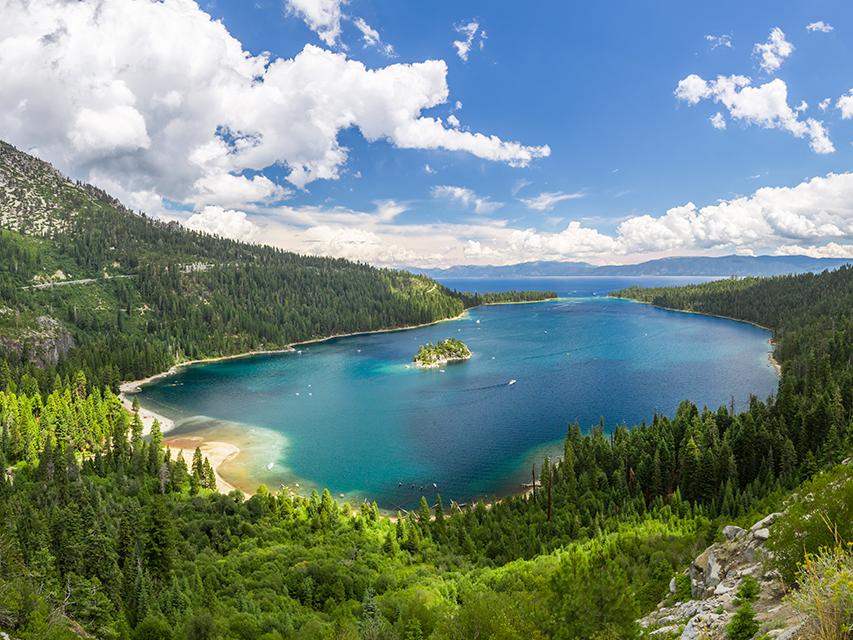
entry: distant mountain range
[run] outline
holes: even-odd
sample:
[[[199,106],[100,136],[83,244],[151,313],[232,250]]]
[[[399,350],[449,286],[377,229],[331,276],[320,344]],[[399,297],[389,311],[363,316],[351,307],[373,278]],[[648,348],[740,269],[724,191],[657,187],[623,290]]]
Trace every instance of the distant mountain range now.
[[[657,259],[631,265],[617,265],[597,266],[582,262],[537,261],[501,266],[460,265],[442,269],[429,269],[407,268],[412,272],[424,274],[434,278],[461,278],[466,277],[505,278],[567,276],[768,276],[819,271],[836,268],[845,264],[853,264],[853,258],[814,258],[800,255],[784,256],[747,256],[730,255],[717,257],[674,257]]]

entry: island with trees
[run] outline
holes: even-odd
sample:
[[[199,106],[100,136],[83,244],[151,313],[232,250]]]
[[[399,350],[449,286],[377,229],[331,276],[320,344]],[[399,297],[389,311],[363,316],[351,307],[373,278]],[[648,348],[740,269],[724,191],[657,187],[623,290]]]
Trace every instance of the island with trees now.
[[[450,338],[434,344],[430,343],[421,346],[413,359],[416,367],[423,368],[436,368],[452,362],[457,362],[471,359],[472,353],[466,344],[459,340]]]

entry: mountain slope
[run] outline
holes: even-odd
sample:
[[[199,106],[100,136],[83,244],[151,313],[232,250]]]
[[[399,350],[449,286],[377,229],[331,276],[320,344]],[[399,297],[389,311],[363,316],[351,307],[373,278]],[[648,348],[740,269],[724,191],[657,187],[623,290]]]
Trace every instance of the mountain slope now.
[[[770,276],[819,271],[836,268],[845,264],[853,263],[853,258],[814,258],[806,256],[746,256],[730,255],[718,257],[676,257],[657,259],[631,265],[614,265],[596,266],[582,262],[537,261],[501,266],[462,265],[441,269],[411,269],[415,272],[435,278],[463,278],[468,277],[503,278],[578,276]]]
[[[251,245],[189,231],[175,223],[163,223],[132,212],[101,190],[66,179],[51,166],[0,141],[0,347],[6,351],[16,377],[31,376],[45,389],[57,373],[64,377],[81,368],[92,383],[108,385],[160,371],[181,360],[285,346],[292,342],[341,333],[420,324],[458,315],[470,301],[425,277],[336,259],[302,256],[265,246]],[[70,335],[60,347],[35,330],[47,323]],[[35,353],[52,353],[50,358],[35,357]]]

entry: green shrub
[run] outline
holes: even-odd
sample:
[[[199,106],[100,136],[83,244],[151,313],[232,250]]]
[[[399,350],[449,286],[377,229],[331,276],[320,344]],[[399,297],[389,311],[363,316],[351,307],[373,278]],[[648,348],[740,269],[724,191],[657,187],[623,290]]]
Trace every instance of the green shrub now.
[[[751,640],[759,630],[759,625],[755,617],[755,612],[750,602],[744,602],[737,610],[730,623],[727,625],[726,630],[728,640]]]
[[[808,554],[801,566],[797,581],[801,588],[790,596],[790,601],[795,608],[807,617],[810,625],[809,637],[818,640],[849,640],[853,635],[853,543],[843,544],[837,542],[834,547],[822,549],[816,555]]]
[[[688,574],[680,573],[675,576],[675,588],[674,597],[677,602],[685,602],[692,599],[692,586],[690,577]]]
[[[786,514],[774,524],[768,546],[773,554],[772,564],[782,575],[785,581],[792,584],[796,581],[806,554],[816,554],[822,548],[832,548],[836,541],[836,533],[841,540],[853,540],[853,465],[840,465],[832,470],[803,485],[798,492],[799,497],[788,506]]]
[[[757,599],[760,589],[758,582],[751,576],[745,576],[742,580],[737,592],[735,601],[739,606],[734,616],[726,628],[728,640],[751,640],[760,629],[752,603]]]

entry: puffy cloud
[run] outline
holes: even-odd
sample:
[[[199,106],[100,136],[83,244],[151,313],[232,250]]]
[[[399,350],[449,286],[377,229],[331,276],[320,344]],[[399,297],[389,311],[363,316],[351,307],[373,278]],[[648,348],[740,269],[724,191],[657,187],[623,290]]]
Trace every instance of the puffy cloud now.
[[[190,200],[200,204],[213,204],[228,207],[239,207],[245,203],[260,202],[267,202],[284,199],[292,195],[291,191],[273,182],[263,175],[256,175],[252,177],[239,176],[223,172],[224,173],[209,174],[197,180],[194,184],[196,193]]]
[[[73,148],[83,156],[91,156],[119,154],[148,148],[151,142],[147,132],[144,118],[136,109],[128,105],[116,105],[100,110],[84,107],[78,111],[69,135]]]
[[[806,246],[801,246],[793,244],[780,246],[775,252],[776,255],[805,255],[817,258],[850,258],[853,265],[853,244],[841,244],[832,242],[825,245],[819,246],[814,245]]]
[[[658,214],[633,215],[621,221],[614,231],[608,233],[575,219],[556,231],[514,227],[507,221],[490,215],[458,222],[422,223],[400,218],[406,206],[396,201],[379,201],[370,212],[340,208],[275,206],[258,209],[257,231],[245,230],[246,236],[298,252],[345,257],[384,265],[441,266],[464,263],[501,264],[533,260],[585,260],[602,263],[670,255],[792,253],[815,255],[850,256],[853,243],[853,172],[813,178],[792,187],[761,187],[750,195],[699,206],[690,202]],[[219,209],[208,215],[215,221],[203,226],[194,215],[196,228],[238,235],[232,228],[242,220],[241,212],[226,212]],[[479,195],[462,187],[447,187],[441,194],[474,209]]]
[[[520,198],[521,201],[527,208],[538,211],[549,211],[553,209],[555,205],[560,202],[570,200],[582,198],[585,194],[581,192],[568,193],[562,192],[543,192],[538,195],[530,198]]]
[[[518,231],[504,243],[504,256],[514,255],[519,259],[579,258],[594,257],[599,254],[624,255],[721,250],[744,252],[773,249],[790,245],[792,241],[810,240],[814,243],[809,251],[842,254],[851,246],[835,241],[853,241],[853,172],[816,177],[793,187],[765,187],[748,196],[722,201],[701,208],[692,203],[670,209],[660,216],[644,215],[630,217],[620,223],[614,235],[606,235],[573,221],[560,233],[548,233],[531,230]]]
[[[829,98],[825,98],[818,103],[818,107],[819,107],[821,111],[825,111],[829,107],[831,103],[831,99]]]
[[[705,40],[709,42],[712,51],[713,50],[719,47],[729,48],[733,48],[732,38],[730,35],[724,34],[722,35],[705,35]]]
[[[453,114],[452,114],[447,117],[448,124],[449,124],[454,128],[459,128],[461,125],[461,123],[457,116]]]
[[[236,195],[264,200],[283,197],[283,188],[261,179],[240,177],[279,163],[287,168],[289,182],[301,188],[315,179],[337,179],[349,151],[338,142],[338,132],[354,126],[370,141],[384,140],[400,148],[460,150],[486,159],[522,166],[551,152],[547,146],[529,146],[479,133],[446,128],[439,119],[421,116],[423,111],[448,101],[447,65],[439,60],[370,69],[343,54],[308,45],[290,60],[249,54],[219,21],[212,20],[193,0],[74,2],[52,0],[30,3],[0,0],[0,137],[41,155],[75,177],[109,179],[128,193],[154,192],[162,197],[199,206],[206,204],[245,208]],[[295,6],[325,33],[333,33],[340,4],[299,1]]]
[[[771,31],[768,40],[764,43],[755,43],[753,50],[753,54],[759,58],[759,65],[761,69],[768,73],[773,73],[778,70],[785,59],[791,55],[794,50],[794,46],[786,40],[784,32],[778,27],[774,27]]]
[[[833,31],[834,27],[822,21],[815,21],[805,26],[808,31],[815,32],[828,33]]]
[[[796,137],[809,139],[811,149],[817,153],[834,153],[834,147],[822,122],[812,118],[800,121],[797,111],[791,108],[788,102],[787,84],[778,78],[756,87],[751,85],[751,80],[747,77],[738,75],[720,76],[715,80],[707,81],[694,73],[680,80],[675,91],[675,96],[693,106],[703,99],[709,99],[726,107],[731,118],[765,128],[787,130]]]
[[[455,25],[455,31],[461,35],[462,39],[453,41],[453,45],[456,50],[458,56],[462,61],[467,62],[476,37],[479,31],[479,48],[483,49],[487,36],[486,32],[480,29],[480,25],[477,21],[473,20],[466,23]]]
[[[341,21],[343,16],[341,7],[347,0],[284,0],[287,11],[301,18],[311,30],[315,32],[322,41],[329,47],[333,47],[339,44],[341,32]]]
[[[726,122],[724,116],[719,111],[709,118],[710,123],[715,129],[722,130],[726,129]]]
[[[481,214],[490,213],[502,207],[503,203],[493,201],[486,197],[480,197],[471,189],[464,187],[446,185],[434,186],[431,193],[434,198],[443,198],[452,200],[460,203],[467,207],[472,207],[476,213]]]
[[[849,119],[853,118],[853,88],[848,93],[839,98],[835,106],[840,110],[843,119]]]
[[[260,228],[248,218],[246,212],[234,210],[227,210],[218,206],[207,206],[199,212],[194,214],[183,223],[187,227],[194,230],[238,240],[249,242],[254,241],[259,238]]]

